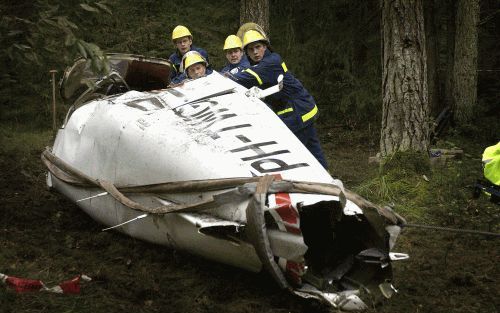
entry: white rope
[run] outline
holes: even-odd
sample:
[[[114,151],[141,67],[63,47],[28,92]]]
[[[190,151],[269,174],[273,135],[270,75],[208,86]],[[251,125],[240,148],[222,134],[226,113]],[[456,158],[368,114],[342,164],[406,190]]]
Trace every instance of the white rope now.
[[[120,227],[124,225],[138,220],[144,218],[148,216],[148,214],[142,214],[132,219],[116,225],[114,226],[103,229],[101,230],[104,231],[105,231]]]
[[[93,196],[88,197],[77,200],[74,202],[79,202],[95,198],[106,195],[109,193],[107,192],[103,192],[98,194],[97,194]]]

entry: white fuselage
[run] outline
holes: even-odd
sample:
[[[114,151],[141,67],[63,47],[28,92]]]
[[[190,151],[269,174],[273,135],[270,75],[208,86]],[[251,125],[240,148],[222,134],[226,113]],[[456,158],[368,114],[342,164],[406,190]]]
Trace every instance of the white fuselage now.
[[[53,148],[53,154],[93,178],[110,181],[117,186],[132,186],[181,181],[223,178],[260,176],[267,174],[279,174],[284,179],[329,183],[333,182],[332,178],[313,156],[271,110],[258,98],[245,96],[246,89],[215,72],[210,76],[189,82],[180,87],[152,92],[141,92],[131,91],[121,95],[87,103],[73,112],[68,121],[58,132]],[[206,214],[190,214],[186,213],[159,215],[152,215],[121,227],[121,231],[137,238],[185,250],[218,261],[254,271],[260,270],[261,264],[252,246],[244,241],[230,241],[203,234],[199,227],[214,225],[244,225],[246,218],[245,211],[249,200],[226,204],[212,209]],[[125,207],[109,195],[88,199],[77,203],[92,217],[107,226],[113,226],[136,217],[142,213]],[[217,192],[200,192],[153,195],[129,195],[132,199],[147,206],[156,206],[175,203],[191,203],[205,199]],[[102,193],[101,189],[76,187],[65,183],[51,175],[48,182],[74,201]],[[332,196],[297,194],[289,194],[292,204],[311,204],[324,200],[338,199]],[[276,206],[275,195],[269,195],[269,207]],[[298,243],[304,245],[300,237]]]

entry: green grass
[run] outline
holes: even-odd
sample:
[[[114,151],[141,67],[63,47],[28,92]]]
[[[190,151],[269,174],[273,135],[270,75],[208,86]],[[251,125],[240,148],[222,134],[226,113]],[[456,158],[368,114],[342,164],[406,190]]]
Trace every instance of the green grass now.
[[[397,212],[406,218],[409,223],[414,223],[461,228],[475,229],[487,231],[498,231],[500,221],[498,207],[488,201],[488,197],[484,195],[477,199],[472,199],[473,185],[476,180],[483,178],[480,156],[482,152],[478,151],[472,155],[465,155],[460,159],[448,160],[446,164],[439,164],[431,167],[420,161],[414,162],[419,158],[397,157],[399,160],[392,160],[391,166],[380,170],[378,174],[357,185],[353,190],[374,202],[384,205],[389,205]]]
[[[53,145],[52,144],[54,133],[51,129],[34,129],[29,126],[23,125],[2,125],[0,128],[0,136],[2,139],[2,143],[0,147],[2,154],[14,155],[20,162],[25,162],[29,156],[34,151],[39,150],[40,152],[47,146]]]

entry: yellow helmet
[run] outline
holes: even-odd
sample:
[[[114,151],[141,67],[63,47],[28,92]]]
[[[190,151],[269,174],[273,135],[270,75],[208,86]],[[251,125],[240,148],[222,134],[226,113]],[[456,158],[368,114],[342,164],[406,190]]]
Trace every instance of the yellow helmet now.
[[[205,66],[208,67],[208,63],[205,59],[199,52],[195,51],[189,51],[184,55],[181,70],[183,72],[187,70],[191,65],[198,63],[204,63]]]
[[[193,37],[188,28],[182,25],[177,25],[172,32],[172,41],[176,42],[175,41],[176,39],[188,36],[192,38]]]
[[[243,40],[243,47],[245,48],[248,44],[259,41],[263,41],[267,44],[269,45],[269,39],[259,32],[255,30],[248,30],[248,31],[244,33]]]
[[[242,49],[242,42],[240,38],[238,36],[234,35],[230,35],[226,38],[225,43],[223,49],[224,50],[226,50],[236,48]]]

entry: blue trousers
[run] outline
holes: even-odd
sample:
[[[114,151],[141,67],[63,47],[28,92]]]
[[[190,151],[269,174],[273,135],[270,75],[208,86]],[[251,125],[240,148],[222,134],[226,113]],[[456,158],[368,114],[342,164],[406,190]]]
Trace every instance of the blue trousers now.
[[[328,170],[328,165],[321,148],[320,142],[317,136],[316,130],[313,124],[311,124],[293,133],[296,135],[296,136],[319,162],[324,168]]]

